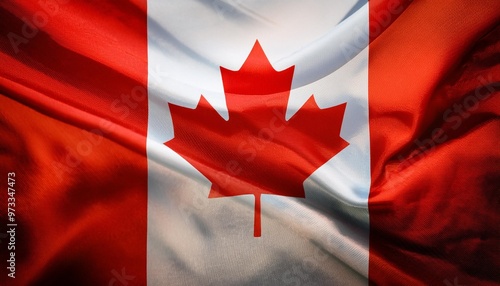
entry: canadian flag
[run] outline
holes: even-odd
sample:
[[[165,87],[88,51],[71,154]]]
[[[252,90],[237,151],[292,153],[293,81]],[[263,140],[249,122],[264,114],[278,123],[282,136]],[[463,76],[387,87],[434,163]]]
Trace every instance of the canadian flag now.
[[[152,0],[111,1],[41,0],[37,1],[0,1],[0,285],[498,285],[499,254],[500,126],[500,2],[496,0],[469,1],[353,0],[334,1]]]

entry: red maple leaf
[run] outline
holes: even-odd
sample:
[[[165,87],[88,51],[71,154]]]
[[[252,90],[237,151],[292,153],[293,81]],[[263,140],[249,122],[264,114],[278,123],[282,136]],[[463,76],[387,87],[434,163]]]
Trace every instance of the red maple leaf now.
[[[346,103],[320,110],[312,95],[297,113],[287,121],[285,116],[294,70],[294,65],[278,73],[271,65],[257,40],[246,61],[238,71],[233,71],[220,67],[230,119],[226,122],[213,108],[202,95],[196,108],[192,109],[169,104],[174,126],[175,137],[164,144],[179,154],[212,182],[209,198],[254,194],[255,200],[254,237],[261,237],[260,211],[260,198],[262,194],[267,194],[297,197],[305,197],[303,182],[317,169],[349,144],[339,136]]]

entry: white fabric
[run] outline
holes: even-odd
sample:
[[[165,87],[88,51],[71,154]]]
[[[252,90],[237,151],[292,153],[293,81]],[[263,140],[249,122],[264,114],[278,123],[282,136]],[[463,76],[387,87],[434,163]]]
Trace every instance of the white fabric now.
[[[148,237],[148,285],[367,285],[369,220],[367,207],[370,179],[367,79],[368,63],[368,5],[366,1],[345,0],[341,1],[323,0],[310,1],[272,0],[210,0],[148,0],[149,123],[147,148],[149,160]],[[262,196],[262,238],[253,238],[254,196],[245,196],[208,199],[210,182],[186,161],[162,144],[175,136],[167,102],[194,108],[202,94],[227,121],[228,117],[219,66],[234,70],[240,69],[257,38],[275,70],[281,70],[296,65],[287,115],[292,116],[312,93],[321,109],[347,102],[341,135],[350,145],[317,170],[305,183],[306,198]]]

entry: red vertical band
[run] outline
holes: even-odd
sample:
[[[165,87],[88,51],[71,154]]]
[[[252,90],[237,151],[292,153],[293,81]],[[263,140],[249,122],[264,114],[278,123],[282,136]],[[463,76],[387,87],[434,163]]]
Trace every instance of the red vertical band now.
[[[0,12],[0,172],[1,182],[5,181],[7,172],[16,172],[16,234],[15,255],[16,279],[9,278],[3,262],[0,271],[0,285],[124,285],[123,281],[136,285],[146,285],[147,188],[146,134],[147,128],[147,47],[146,0],[139,3],[107,1],[92,3],[85,1],[36,1],[2,2]],[[5,233],[6,207],[0,207],[1,233]],[[0,257],[4,262],[10,254],[2,242]],[[0,202],[7,202],[7,193],[2,189]]]
[[[494,250],[499,236],[494,226],[500,223],[495,196],[498,186],[500,124],[498,119],[500,114],[499,91],[500,72],[498,63],[499,43],[498,14],[500,2],[494,0],[470,2],[447,1],[413,1],[390,26],[377,35],[372,35],[369,53],[369,101],[371,149],[372,186],[369,200],[370,222],[370,246],[369,273],[371,284],[378,285],[488,285],[497,283],[498,257]],[[371,1],[370,23],[387,18],[394,10],[399,11],[394,1]]]

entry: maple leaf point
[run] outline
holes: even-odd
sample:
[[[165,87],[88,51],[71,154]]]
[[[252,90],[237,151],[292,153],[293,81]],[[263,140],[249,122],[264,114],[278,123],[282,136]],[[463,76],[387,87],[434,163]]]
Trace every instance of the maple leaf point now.
[[[164,144],[184,158],[208,179],[212,183],[209,198],[254,194],[255,201],[254,236],[261,237],[260,198],[262,194],[278,195],[305,198],[303,183],[312,173],[349,144],[339,136],[341,129],[346,103],[323,109],[319,108],[312,95],[296,114],[287,121],[285,115],[295,66],[277,72],[269,62],[260,44],[257,40],[247,59],[237,72],[220,67],[229,115],[229,120],[225,121],[202,95],[196,108],[190,109],[169,103],[174,129],[175,137]]]

